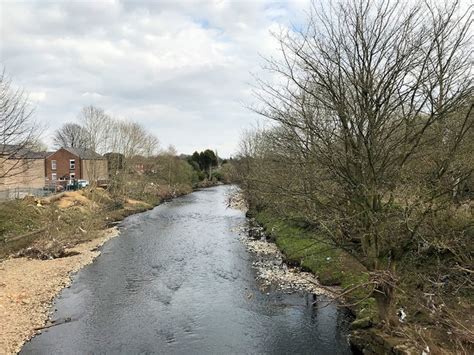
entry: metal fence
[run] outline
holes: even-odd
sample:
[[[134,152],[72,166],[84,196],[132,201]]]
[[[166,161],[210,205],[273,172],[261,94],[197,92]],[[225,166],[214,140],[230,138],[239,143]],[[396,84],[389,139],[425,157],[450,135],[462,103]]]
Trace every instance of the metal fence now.
[[[0,190],[0,201],[3,201],[17,199],[21,199],[27,196],[44,197],[51,195],[55,193],[55,191],[51,189],[35,188],[20,188],[9,188]]]

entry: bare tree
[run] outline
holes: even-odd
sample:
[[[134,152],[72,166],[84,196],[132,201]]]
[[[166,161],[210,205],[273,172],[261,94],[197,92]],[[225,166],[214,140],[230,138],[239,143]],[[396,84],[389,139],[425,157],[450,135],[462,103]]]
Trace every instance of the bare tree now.
[[[114,152],[123,154],[124,156],[131,157],[135,155],[151,156],[157,153],[159,142],[157,138],[151,134],[147,133],[145,129],[140,124],[126,120],[121,120],[110,116],[101,108],[93,106],[85,106],[81,112],[79,118],[87,137],[87,148],[102,154],[108,152]]]
[[[53,139],[54,143],[57,148],[64,147],[69,147],[76,148],[85,149],[89,148],[90,144],[88,133],[81,125],[74,123],[65,123],[62,127],[57,130],[56,131]]]
[[[87,118],[83,120],[89,123],[86,126],[88,131],[93,129],[95,133],[90,135],[96,143],[94,145],[99,151],[107,153],[110,165],[115,167],[120,166],[120,169],[115,169],[113,176],[111,176],[112,184],[117,191],[122,192],[125,187],[125,182],[135,163],[139,160],[147,159],[157,154],[159,143],[158,139],[153,135],[148,133],[143,126],[137,123],[104,115],[102,110],[88,107],[86,113],[88,111]]]
[[[86,133],[88,144],[87,148],[99,153],[105,153],[107,150],[108,141],[110,136],[110,130],[113,123],[111,117],[105,113],[103,109],[91,105],[83,108],[79,116],[79,120]]]
[[[28,168],[28,161],[27,156],[31,149],[39,139],[42,130],[33,119],[33,110],[29,104],[27,95],[20,89],[16,89],[12,86],[11,81],[3,71],[0,75],[0,179],[4,179],[21,173]]]
[[[398,256],[413,239],[423,221],[450,189],[441,189],[443,180],[450,171],[457,152],[473,124],[472,105],[473,91],[471,38],[469,32],[472,21],[472,10],[458,16],[459,1],[437,7],[427,2],[420,5],[408,6],[401,2],[358,0],[318,6],[314,3],[307,27],[298,32],[283,32],[278,35],[282,59],[268,59],[266,68],[279,77],[281,85],[260,81],[256,94],[263,104],[255,111],[277,123],[279,128],[265,133],[270,142],[263,151],[268,163],[284,159],[296,171],[305,171],[304,180],[288,174],[269,190],[271,179],[258,185],[263,195],[270,191],[304,203],[313,222],[331,226],[329,236],[340,246],[352,245],[349,249],[370,270],[381,317],[394,315],[392,301],[396,286],[394,271]],[[427,153],[426,147],[431,144],[435,129],[443,130],[447,124],[452,128],[448,134],[437,135],[445,153],[430,165],[431,171],[418,172],[432,177],[433,183],[423,186],[423,193],[411,195],[403,211],[394,200],[405,185],[406,174],[421,168],[419,162]],[[453,116],[457,117],[458,123],[450,126]],[[282,175],[281,169],[266,170]],[[459,184],[459,179],[450,179],[454,184]]]
[[[116,121],[117,127],[116,125],[117,136],[115,146],[118,152],[122,154],[129,159],[139,155],[142,156],[151,156],[157,152],[159,143],[157,138],[152,135],[148,134],[143,126],[136,122],[124,121]]]
[[[143,148],[143,155],[146,157],[151,157],[155,156],[158,152],[159,146],[159,141],[157,137],[151,134],[146,134],[144,141]]]

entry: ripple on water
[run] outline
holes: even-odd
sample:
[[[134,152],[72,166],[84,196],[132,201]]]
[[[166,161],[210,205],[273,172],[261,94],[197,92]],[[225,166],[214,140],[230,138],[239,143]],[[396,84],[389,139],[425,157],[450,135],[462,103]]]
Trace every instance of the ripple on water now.
[[[105,245],[104,252],[94,264],[80,271],[69,289],[65,289],[55,303],[54,319],[63,319],[73,315],[75,320],[50,329],[32,340],[21,351],[25,354],[123,353],[202,354],[235,354],[260,353],[283,354],[351,354],[346,337],[348,316],[331,304],[325,307],[320,301],[313,306],[311,297],[304,293],[289,294],[277,289],[261,289],[261,284],[256,281],[256,272],[252,265],[254,258],[238,240],[237,226],[245,222],[244,213],[227,207],[227,193],[231,187],[221,186],[200,191],[165,204],[142,214],[128,217],[121,225],[121,235]]]

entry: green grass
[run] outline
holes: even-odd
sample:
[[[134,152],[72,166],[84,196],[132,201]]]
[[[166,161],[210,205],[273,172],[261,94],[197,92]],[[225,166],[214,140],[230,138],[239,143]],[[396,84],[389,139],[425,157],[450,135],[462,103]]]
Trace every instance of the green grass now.
[[[56,203],[47,204],[42,206],[37,206],[35,201],[31,199],[5,201],[0,203],[0,260],[25,248],[35,245],[44,245],[53,240],[63,245],[70,246],[89,240],[95,236],[97,231],[104,229],[112,222],[121,220],[131,214],[142,212],[153,206],[143,203],[139,203],[125,207],[117,200],[112,199],[104,192],[85,192],[86,196],[94,203],[89,206],[74,206],[67,208],[59,208]]]
[[[344,289],[348,289],[360,284],[364,284],[369,279],[365,268],[350,255],[342,249],[336,247],[328,240],[314,231],[303,227],[300,223],[284,220],[265,211],[261,211],[253,217],[270,233],[276,244],[286,257],[288,263],[300,266],[304,269],[311,272],[317,276],[323,286],[339,286]],[[358,288],[347,294],[346,301],[351,304],[358,303],[351,308],[358,319],[376,319],[376,309],[374,298],[365,299],[369,291],[365,288]]]
[[[41,227],[41,223],[44,219],[44,211],[32,204],[24,200],[13,200],[0,203],[0,242],[4,242],[6,238],[13,236],[24,234],[37,230]]]
[[[130,215],[145,211],[173,196],[170,189],[163,188],[140,193],[135,192],[140,190],[135,188],[133,192],[137,195],[117,196],[101,189],[83,191],[84,196],[88,198],[91,202],[85,205],[73,206],[66,208],[59,208],[56,202],[38,207],[33,198],[0,202],[0,260],[30,246],[39,246],[43,247],[53,240],[58,243],[68,247],[90,239],[97,235],[97,232]],[[174,191],[178,196],[191,192],[191,187],[186,185],[180,185]],[[142,203],[126,203],[127,198],[139,199]]]

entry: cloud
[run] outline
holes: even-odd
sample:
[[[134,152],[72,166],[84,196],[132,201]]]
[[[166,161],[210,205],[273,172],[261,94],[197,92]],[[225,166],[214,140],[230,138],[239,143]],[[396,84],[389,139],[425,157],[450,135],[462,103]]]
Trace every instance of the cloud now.
[[[39,103],[45,100],[46,98],[46,93],[42,91],[38,91],[40,92],[30,92],[28,96],[30,101],[33,103]]]
[[[190,153],[194,150],[212,148],[227,156],[235,152],[241,130],[255,122],[256,116],[244,107],[253,101],[248,84],[252,79],[251,72],[258,72],[262,63],[261,56],[276,55],[277,45],[270,32],[282,26],[287,27],[302,20],[307,4],[307,0],[291,0],[286,2],[264,1],[164,1],[156,2],[99,0],[93,1],[51,2],[47,1],[4,1],[1,6],[0,49],[0,60],[15,83],[31,93],[30,97],[36,106],[36,118],[49,126],[48,135],[64,123],[75,120],[82,106],[92,104],[102,107],[111,114],[136,120],[157,136],[165,147],[173,143],[181,153]]]

